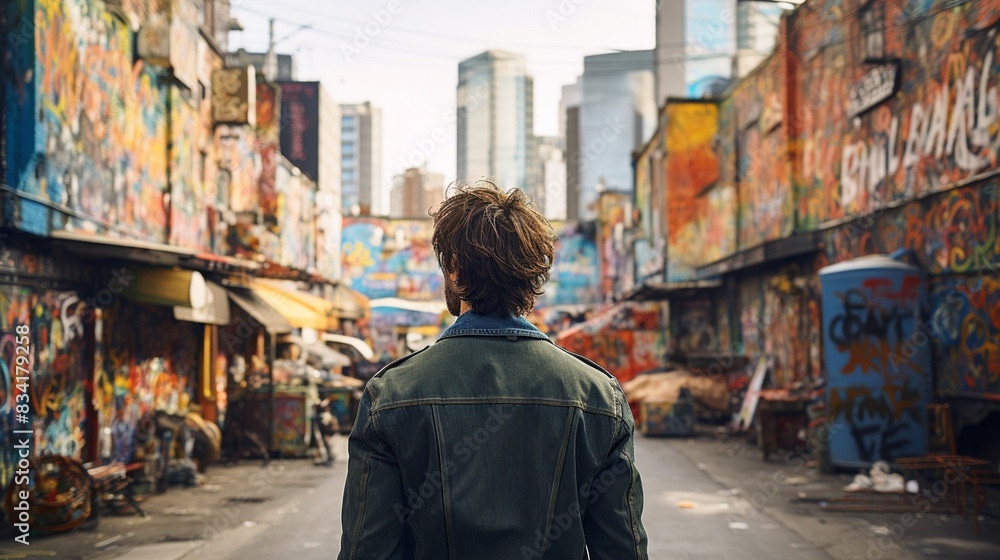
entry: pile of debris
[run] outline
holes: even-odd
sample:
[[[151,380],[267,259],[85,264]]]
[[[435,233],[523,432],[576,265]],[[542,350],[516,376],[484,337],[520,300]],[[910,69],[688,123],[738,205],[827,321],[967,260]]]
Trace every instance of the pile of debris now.
[[[622,386],[636,421],[636,425],[640,432],[647,436],[685,436],[692,435],[697,416],[707,416],[710,411],[728,411],[729,401],[729,392],[724,380],[703,375],[696,375],[686,370],[678,368],[669,371],[641,374]]]

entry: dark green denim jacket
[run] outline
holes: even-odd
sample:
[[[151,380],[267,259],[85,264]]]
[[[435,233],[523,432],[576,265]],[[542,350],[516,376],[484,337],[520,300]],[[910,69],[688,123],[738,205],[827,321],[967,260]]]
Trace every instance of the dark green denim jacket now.
[[[343,535],[340,559],[496,560],[529,559],[575,560],[585,558],[613,560],[647,559],[646,537],[641,521],[643,498],[640,478],[633,460],[634,421],[617,380],[595,363],[562,350],[523,318],[482,316],[467,311],[432,346],[387,366],[366,385],[349,443],[349,465],[343,505]]]

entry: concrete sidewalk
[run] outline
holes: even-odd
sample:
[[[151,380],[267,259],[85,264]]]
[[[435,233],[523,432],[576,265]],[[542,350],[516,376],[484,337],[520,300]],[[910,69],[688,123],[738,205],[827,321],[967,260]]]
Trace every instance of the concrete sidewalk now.
[[[720,429],[701,429],[698,438],[663,440],[724,489],[743,496],[742,506],[731,514],[735,522],[765,513],[802,538],[834,558],[884,560],[920,558],[992,559],[1000,558],[1000,520],[995,516],[982,516],[980,523],[980,538],[974,535],[972,521],[957,514],[927,514],[918,519],[910,514],[839,513],[822,510],[818,501],[843,496],[842,488],[851,482],[854,474],[820,475],[799,455],[781,454],[765,463],[761,452],[741,439],[728,437]]]

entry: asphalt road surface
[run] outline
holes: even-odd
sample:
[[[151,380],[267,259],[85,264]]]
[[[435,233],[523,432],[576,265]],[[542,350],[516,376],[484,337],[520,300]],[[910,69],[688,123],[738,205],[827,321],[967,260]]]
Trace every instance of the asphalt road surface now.
[[[756,511],[738,494],[714,482],[673,448],[670,440],[640,438],[636,439],[636,454],[645,488],[644,522],[650,541],[650,558],[654,560],[698,558],[711,559],[825,559],[829,557],[768,517]],[[251,520],[225,532],[186,556],[183,560],[272,560],[276,558],[292,558],[296,560],[330,560],[339,550],[341,520],[340,515],[346,469],[346,444],[343,438],[337,442],[340,458],[333,468],[317,468],[306,476],[276,477],[269,489],[269,505]]]

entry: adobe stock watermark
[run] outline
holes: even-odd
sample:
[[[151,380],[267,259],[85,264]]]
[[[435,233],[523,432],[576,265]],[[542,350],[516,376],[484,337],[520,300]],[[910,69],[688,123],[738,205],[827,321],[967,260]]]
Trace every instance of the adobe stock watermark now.
[[[244,509],[246,504],[259,502],[262,495],[274,486],[277,480],[284,476],[290,463],[284,459],[279,459],[275,462],[272,462],[249,475],[246,480],[246,486],[250,489],[241,492],[229,500],[224,508],[205,527],[202,532],[202,539],[207,541],[219,536],[223,532],[241,524],[240,516]]]
[[[554,9],[547,9],[544,14],[549,27],[553,30],[557,29],[559,25],[564,23],[575,14],[579,6],[585,4],[588,0],[560,0]]]
[[[28,17],[26,14],[19,18],[19,22],[6,28],[8,42],[14,50],[21,48],[27,48],[34,49],[34,35],[35,29],[33,17]]]
[[[869,560],[879,560],[889,551],[900,542],[907,532],[929,513],[934,506],[955,492],[954,487],[962,482],[962,478],[959,472],[962,466],[950,461],[946,461],[941,464],[944,472],[943,478],[938,478],[926,489],[917,494],[912,503],[914,511],[902,513],[897,521],[884,526],[888,532],[869,539],[868,546],[863,557],[855,555],[853,560],[859,560],[863,558]]]
[[[628,476],[630,480],[634,474],[629,460],[623,458],[614,463],[611,468],[603,471],[592,481],[582,486],[580,490],[581,501],[575,500],[568,505],[565,511],[554,514],[544,529],[536,529],[533,535],[534,539],[530,546],[524,544],[520,550],[523,558],[528,559],[542,558],[547,551],[576,525],[581,523],[581,519],[585,512],[585,508],[580,505],[582,501],[589,505],[593,505],[619,482],[621,477]]]
[[[783,468],[773,472],[769,480],[756,483],[756,490],[745,500],[738,501],[739,511],[727,513],[727,520],[730,524],[738,522],[745,522],[758,514],[777,493],[781,487],[788,485],[789,471]],[[821,428],[817,431],[818,435],[809,437],[804,444],[786,453],[784,460],[785,465],[790,468],[791,474],[799,473],[805,470],[817,452],[821,449],[842,429],[847,428],[844,425],[833,423],[828,419],[822,419]],[[741,452],[746,446],[741,443],[730,446],[726,451],[726,455],[732,457]]]
[[[607,152],[608,148],[619,140],[625,131],[625,125],[620,116],[606,118],[604,122],[605,125],[600,134],[582,146],[580,150],[572,154],[567,161],[569,165],[574,166],[582,173],[591,164]],[[564,166],[558,177],[564,184],[567,179],[565,166]]]
[[[510,406],[506,405],[489,411],[488,417],[482,426],[467,434],[461,439],[453,444],[452,453],[458,458],[459,462],[447,459],[443,462],[441,470],[429,471],[425,472],[424,481],[415,489],[411,487],[406,490],[407,505],[397,503],[392,507],[401,523],[405,523],[411,516],[424,507],[426,501],[436,495],[442,488],[445,478],[456,473],[459,465],[468,463],[473,457],[491,438],[493,434],[499,431],[508,420],[514,416]]]
[[[396,16],[403,11],[403,6],[400,0],[389,0],[385,7],[371,11],[369,20],[362,26],[355,26],[353,39],[352,43],[341,42],[341,52],[348,64],[353,64],[353,57],[361,55],[363,50],[369,46],[374,39],[388,27]]]

